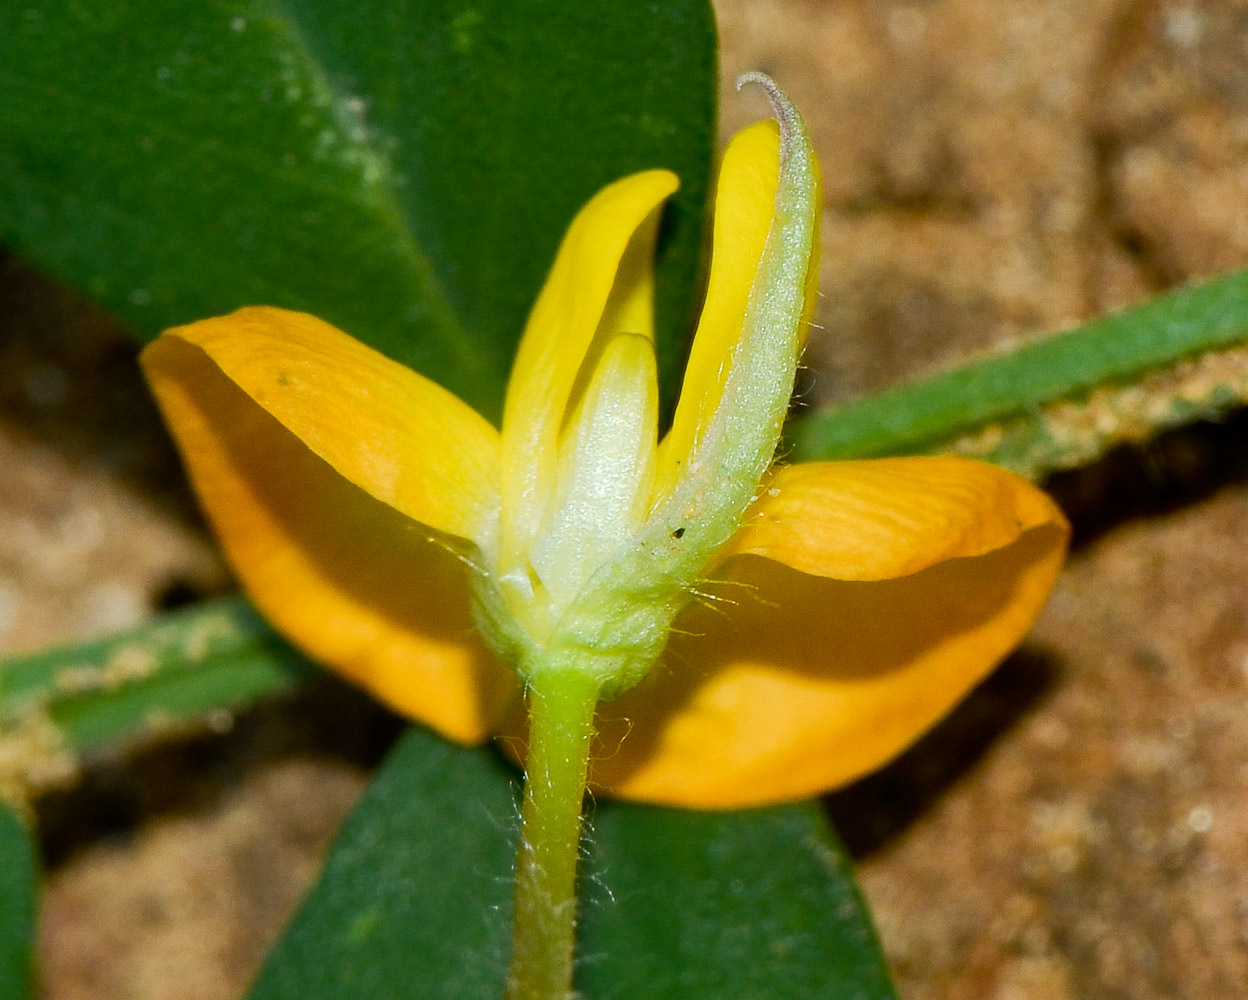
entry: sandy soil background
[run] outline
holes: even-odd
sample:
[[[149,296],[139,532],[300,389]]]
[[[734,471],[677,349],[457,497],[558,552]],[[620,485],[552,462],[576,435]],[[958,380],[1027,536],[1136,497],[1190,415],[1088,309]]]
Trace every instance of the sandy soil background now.
[[[1226,999],[1248,990],[1248,419],[1240,418],[1182,431],[1050,484],[1075,519],[1078,541],[1069,569],[1031,639],[951,719],[888,770],[830,798],[829,809],[853,850],[905,1000]],[[809,352],[817,398],[834,402],[1102,312],[1207,274],[1248,265],[1248,3],[1226,0],[719,0],[725,83],[747,68],[775,74],[810,119],[826,178],[820,333]],[[241,995],[250,974],[317,869],[322,852],[396,730],[395,720],[330,682],[295,699],[243,715],[224,731],[131,757],[97,761],[75,792],[48,797],[39,807],[50,875],[42,921],[41,961],[47,1000],[227,1000]],[[229,589],[229,578],[202,529],[134,368],[132,343],[101,314],[8,258],[0,266],[0,644],[12,651],[106,632],[188,599]],[[725,133],[759,111],[725,91]]]

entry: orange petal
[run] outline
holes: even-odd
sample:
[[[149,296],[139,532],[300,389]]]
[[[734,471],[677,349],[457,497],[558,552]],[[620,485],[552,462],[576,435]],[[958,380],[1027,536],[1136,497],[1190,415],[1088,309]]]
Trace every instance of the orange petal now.
[[[313,316],[274,308],[254,307],[168,331],[143,352],[143,364],[157,394],[169,379],[168,352],[177,351],[179,378],[208,379],[215,368],[346,479],[380,501],[439,531],[485,543],[493,531],[498,507],[499,438],[495,428],[452,393]],[[190,355],[174,347],[179,342],[198,348]]]
[[[762,555],[807,573],[844,580],[881,580],[911,574],[943,560],[978,555],[1012,543],[1023,530],[1043,525],[1065,526],[1065,518],[1050,498],[1029,482],[994,465],[953,456],[833,462],[812,462],[774,468],[746,515],[743,527],[719,554],[721,558],[745,554]]]
[[[644,683],[602,709],[599,757],[592,778],[603,793],[652,802],[706,808],[741,807],[807,797],[845,784],[888,762],[942,717],[1019,642],[1042,607],[1063,563],[1068,530],[1059,512],[1046,500],[1015,497],[998,511],[979,514],[995,524],[972,528],[945,509],[945,538],[934,545],[923,531],[910,536],[921,555],[907,559],[897,541],[877,540],[884,556],[876,558],[847,531],[841,539],[855,544],[836,567],[853,579],[811,575],[756,555],[738,555],[719,567],[709,601],[692,605],[680,618],[662,663]],[[897,523],[905,537],[915,497],[897,501]],[[875,536],[883,516],[861,520],[865,537]],[[1049,511],[1048,518],[1029,517],[1029,507]],[[792,557],[796,548],[777,544],[774,551]],[[944,505],[939,490],[932,502],[937,511]],[[889,579],[890,568],[903,570],[907,575]],[[830,541],[816,525],[811,534]],[[820,542],[814,551],[836,552]],[[788,535],[801,531],[790,521]]]
[[[198,323],[189,336],[164,336],[144,352],[144,364],[164,414],[184,454],[194,486],[246,590],[263,613],[299,647],[404,714],[427,723],[461,743],[485,740],[516,691],[513,676],[496,662],[478,638],[470,615],[466,565],[455,547],[471,548],[408,517],[396,507],[413,505],[407,469],[387,495],[399,498],[392,507],[346,479],[230,378],[190,339],[205,332]],[[318,413],[307,415],[310,437],[358,432],[361,418],[349,414],[342,399],[322,398]],[[243,367],[243,376],[264,399],[265,371],[275,386],[285,369],[274,348],[261,353],[266,363]],[[323,369],[314,357],[290,363],[293,385]],[[366,457],[344,464],[368,480]],[[442,522],[468,527],[470,520],[447,510]],[[304,414],[283,412],[297,424]],[[386,368],[380,365],[379,383],[385,386]],[[211,329],[203,341],[216,346]],[[281,390],[267,397],[283,400]],[[375,460],[384,466],[392,455]]]

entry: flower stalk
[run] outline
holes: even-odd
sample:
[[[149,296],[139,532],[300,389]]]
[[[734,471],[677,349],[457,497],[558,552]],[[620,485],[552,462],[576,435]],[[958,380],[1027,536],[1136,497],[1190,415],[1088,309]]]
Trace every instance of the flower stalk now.
[[[520,844],[518,849],[513,920],[513,947],[505,1000],[566,1000],[572,993],[576,913],[576,878],[589,754],[599,689],[595,681],[578,671],[540,672],[528,691],[530,730]]]

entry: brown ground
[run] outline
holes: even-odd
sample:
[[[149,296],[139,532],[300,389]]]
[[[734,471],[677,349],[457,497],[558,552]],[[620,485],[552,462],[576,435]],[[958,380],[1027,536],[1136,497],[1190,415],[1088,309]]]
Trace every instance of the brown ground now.
[[[861,871],[905,1000],[1222,999],[1248,993],[1248,553],[1248,419],[1188,431],[1052,484],[1077,521],[1080,546],[1033,638],[950,721],[889,770],[831,799],[832,813],[861,860]],[[819,397],[836,401],[1017,338],[1032,336],[1201,275],[1248,265],[1248,3],[1136,0],[720,0],[726,80],[751,67],[773,72],[808,115],[824,162],[827,194],[821,335],[810,355]],[[41,956],[47,1000],[225,1000],[236,996],[299,894],[393,727],[362,701],[323,691],[243,717],[234,732],[95,766],[80,790],[42,806],[51,876],[45,902]],[[173,487],[169,449],[157,434],[125,340],[102,319],[9,261],[0,267],[0,639],[9,650],[91,635],[139,620],[157,606],[228,585],[183,493]],[[759,109],[730,95],[725,100],[726,130]]]

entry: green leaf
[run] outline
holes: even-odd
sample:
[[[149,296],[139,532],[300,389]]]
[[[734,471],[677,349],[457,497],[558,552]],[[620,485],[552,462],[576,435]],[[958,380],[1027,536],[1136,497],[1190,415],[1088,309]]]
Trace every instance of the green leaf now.
[[[872,928],[839,847],[811,804],[733,814],[703,814],[603,803],[596,810],[583,883],[581,989],[586,1000],[632,997],[722,1000],[806,1000],[816,996],[894,1000]],[[248,1000],[332,1000],[369,996],[403,1000],[500,1000],[506,971],[519,786],[514,774],[489,750],[459,750],[423,730],[409,731],[344,827],[319,882],[269,958]]]
[[[713,19],[707,1],[523,0],[303,0],[275,5],[248,0],[134,0],[116,5],[46,0],[0,5],[0,240],[100,301],[144,335],[251,303],[311,311],[441,382],[495,417],[516,339],[567,222],[597,188],[631,171],[658,166],[673,168],[684,182],[664,231],[660,295],[661,359],[665,384],[671,384],[696,272],[713,142],[716,80]]]
[[[319,881],[288,930],[270,954],[248,1000],[340,1000],[369,997],[404,1000],[501,1000],[507,957],[518,788],[500,760],[492,752],[460,750],[424,729],[409,729],[341,831]]]
[[[20,1000],[34,995],[32,976],[32,945],[34,941],[38,863],[33,837],[9,804],[0,802],[0,996]]]
[[[281,638],[241,599],[228,599],[173,613],[132,631],[106,639],[13,658],[0,662],[0,732],[23,761],[22,772],[37,776],[50,761],[35,759],[41,754],[71,754],[70,759],[52,770],[62,774],[73,755],[113,741],[187,724],[289,688],[315,673],[315,668]]]
[[[587,998],[645,997],[649,1000],[807,1000],[818,997],[861,1000],[896,1000],[873,927],[843,851],[814,803],[735,813],[697,813],[612,803],[601,806],[593,822],[589,890],[585,898],[581,950],[584,957],[579,984]]]
[[[1238,345],[1248,337],[1248,272],[1240,272],[1104,317],[1067,332],[835,409],[794,419],[785,430],[792,460],[840,459],[944,450],[959,436],[989,430],[983,447],[962,449],[993,459],[998,457],[1033,475],[1088,459],[1127,435],[1104,435],[1093,448],[1090,439],[1065,444],[1031,421],[1034,409],[1067,400],[1078,404],[1098,386],[1127,387],[1203,353]],[[1125,413],[1126,400],[1116,404],[1124,410],[1123,421],[1159,428],[1213,413],[1236,399],[1234,388],[1221,389],[1198,372],[1187,388],[1158,404],[1160,386],[1150,391],[1150,405]],[[1012,434],[998,452],[992,424],[1016,419],[1020,422],[1006,429]]]

